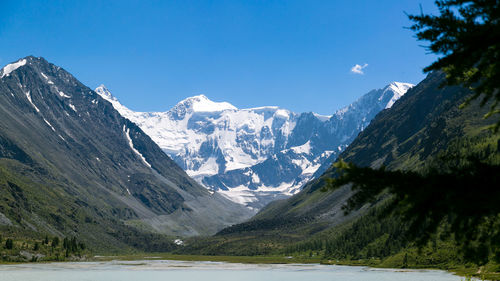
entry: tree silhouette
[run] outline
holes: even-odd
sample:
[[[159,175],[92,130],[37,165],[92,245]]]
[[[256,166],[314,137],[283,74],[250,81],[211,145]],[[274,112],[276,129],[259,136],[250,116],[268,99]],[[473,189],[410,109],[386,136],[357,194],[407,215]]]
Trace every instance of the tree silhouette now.
[[[406,171],[391,171],[383,167],[376,169],[361,167],[340,160],[333,165],[337,168],[338,177],[329,179],[326,189],[336,189],[346,184],[351,184],[354,194],[347,202],[343,208],[345,212],[349,212],[368,203],[374,204],[383,196],[388,194],[392,195],[390,203],[385,205],[384,214],[396,212],[402,215],[404,219],[410,223],[408,235],[413,238],[421,245],[427,242],[432,235],[438,232],[438,228],[445,226],[444,234],[453,235],[454,239],[461,245],[466,259],[480,263],[486,262],[492,253],[500,261],[500,187],[500,165],[487,164],[475,159],[470,159],[464,164],[456,165],[443,159],[424,172]]]
[[[13,249],[13,240],[9,238],[8,238],[5,243],[5,248],[8,249]]]
[[[410,19],[416,23],[410,28],[416,32],[417,40],[429,41],[428,51],[443,56],[424,69],[425,73],[435,70],[444,70],[447,74],[447,84],[452,85],[462,85],[473,89],[474,93],[463,106],[467,105],[470,101],[482,97],[481,105],[484,106],[489,100],[493,100],[489,112],[485,117],[500,113],[498,106],[500,101],[500,1],[496,0],[439,0],[435,2],[441,15],[436,16],[422,13],[418,15],[409,15]],[[500,120],[493,127],[496,132],[500,127]]]

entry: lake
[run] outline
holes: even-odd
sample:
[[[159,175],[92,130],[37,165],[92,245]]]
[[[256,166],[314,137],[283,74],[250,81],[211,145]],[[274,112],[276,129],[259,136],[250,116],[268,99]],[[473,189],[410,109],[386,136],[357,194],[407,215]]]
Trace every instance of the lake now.
[[[204,262],[157,260],[146,260],[142,261],[76,262],[52,263],[37,263],[6,265],[0,265],[0,281],[16,281],[20,280],[27,281],[66,281],[70,280],[81,281],[123,281],[142,280],[146,281],[167,280],[192,281],[274,281],[278,280],[295,281],[332,281],[336,280],[349,281],[455,281],[464,279],[444,271],[430,270],[412,270],[378,269],[366,267],[342,266],[307,264],[296,264],[276,265],[262,264],[258,265],[217,262]]]

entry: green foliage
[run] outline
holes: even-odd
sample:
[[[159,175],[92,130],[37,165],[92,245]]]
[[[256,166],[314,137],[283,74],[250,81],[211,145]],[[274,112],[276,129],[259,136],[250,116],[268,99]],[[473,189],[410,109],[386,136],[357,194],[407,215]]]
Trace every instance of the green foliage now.
[[[490,110],[486,117],[500,112],[499,106],[500,98],[500,2],[484,0],[441,0],[435,2],[441,15],[437,16],[425,14],[412,15],[408,17],[416,23],[410,28],[415,31],[418,39],[431,42],[427,50],[443,56],[423,70],[427,72],[434,70],[444,70],[447,74],[447,81],[449,85],[463,85],[474,89],[475,93],[466,103],[481,96],[483,105],[490,100],[494,101],[490,106]],[[497,131],[500,127],[500,120],[494,127]]]
[[[70,239],[65,237],[63,240],[63,249],[67,250],[66,251],[66,256],[68,256],[73,253],[79,253],[86,248],[84,243],[82,242],[78,242],[75,236]]]
[[[27,262],[50,261],[79,260],[88,258],[90,251],[87,250],[85,243],[79,241],[75,238],[65,238],[67,248],[65,248],[59,243],[45,243],[48,237],[47,235],[38,234],[15,228],[8,229],[0,228],[7,237],[5,247],[0,248],[0,262]],[[58,241],[55,237],[52,241]]]

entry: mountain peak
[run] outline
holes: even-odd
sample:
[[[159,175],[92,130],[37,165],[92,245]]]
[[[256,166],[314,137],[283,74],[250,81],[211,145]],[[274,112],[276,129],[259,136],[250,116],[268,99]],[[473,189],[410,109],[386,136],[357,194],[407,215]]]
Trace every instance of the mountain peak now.
[[[0,78],[2,78],[6,76],[9,76],[11,72],[22,66],[23,66],[26,64],[27,60],[26,57],[15,62],[8,64],[4,67],[1,70],[1,74]]]
[[[105,99],[109,101],[110,100],[116,100],[116,99],[107,88],[104,84],[100,84],[95,90],[95,92]]]
[[[97,89],[104,90],[109,92],[107,88],[104,84],[100,84],[96,89],[97,91]]]
[[[71,79],[72,75],[63,70],[64,69],[49,62],[43,57],[35,57],[30,55],[13,62],[6,65],[0,69],[0,79],[2,78],[16,76],[16,72],[21,68],[29,68],[29,71],[35,73],[49,81],[48,75],[49,76],[53,77],[57,76],[64,77],[63,80]],[[48,83],[53,85],[53,82]],[[28,71],[27,69],[24,70]]]
[[[397,82],[395,81],[391,83],[386,87],[390,88],[395,91],[401,92],[405,92],[416,85],[409,83]]]
[[[376,103],[383,109],[388,109],[411,88],[415,85],[409,83],[397,82],[393,82],[380,89],[375,89],[364,95],[360,97],[354,102],[349,105],[342,108],[336,111],[334,115],[343,120],[343,116],[352,109],[362,110],[367,109],[371,110],[371,104]]]
[[[209,99],[204,95],[201,94],[199,95],[187,98],[181,101],[168,112],[178,119],[183,119],[187,113],[200,112],[220,112],[226,110],[236,110],[236,107],[227,102],[215,102]]]
[[[388,102],[385,107],[386,109],[392,107],[393,104],[400,98],[411,88],[415,86],[414,84],[409,83],[395,82],[391,82],[384,90],[384,95],[387,91],[391,91],[393,94],[392,98]]]
[[[211,100],[204,95],[202,94],[196,96],[190,97],[180,102],[181,103],[188,105],[192,108],[194,112],[215,112],[227,110],[234,110],[238,109],[231,104],[227,102],[215,102]]]

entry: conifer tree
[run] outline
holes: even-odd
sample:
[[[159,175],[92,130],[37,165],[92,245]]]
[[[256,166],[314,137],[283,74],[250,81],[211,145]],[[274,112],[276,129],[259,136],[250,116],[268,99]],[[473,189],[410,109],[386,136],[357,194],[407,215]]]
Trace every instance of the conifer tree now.
[[[59,245],[59,236],[58,238],[57,236],[53,238],[52,243],[52,247],[55,248]]]
[[[442,56],[423,70],[427,72],[437,70],[444,70],[447,75],[447,84],[452,85],[460,85],[472,88],[475,92],[464,105],[472,100],[482,97],[481,104],[485,105],[488,101],[492,101],[489,112],[485,117],[500,113],[499,103],[500,99],[500,1],[496,0],[439,0],[435,2],[439,10],[439,15],[424,14],[423,12],[419,15],[409,15],[410,19],[416,23],[410,28],[415,31],[418,39],[431,42],[427,49],[431,52]],[[497,132],[500,127],[500,120],[493,127]]]
[[[5,243],[5,248],[8,249],[13,249],[13,240],[9,238],[8,238]]]

